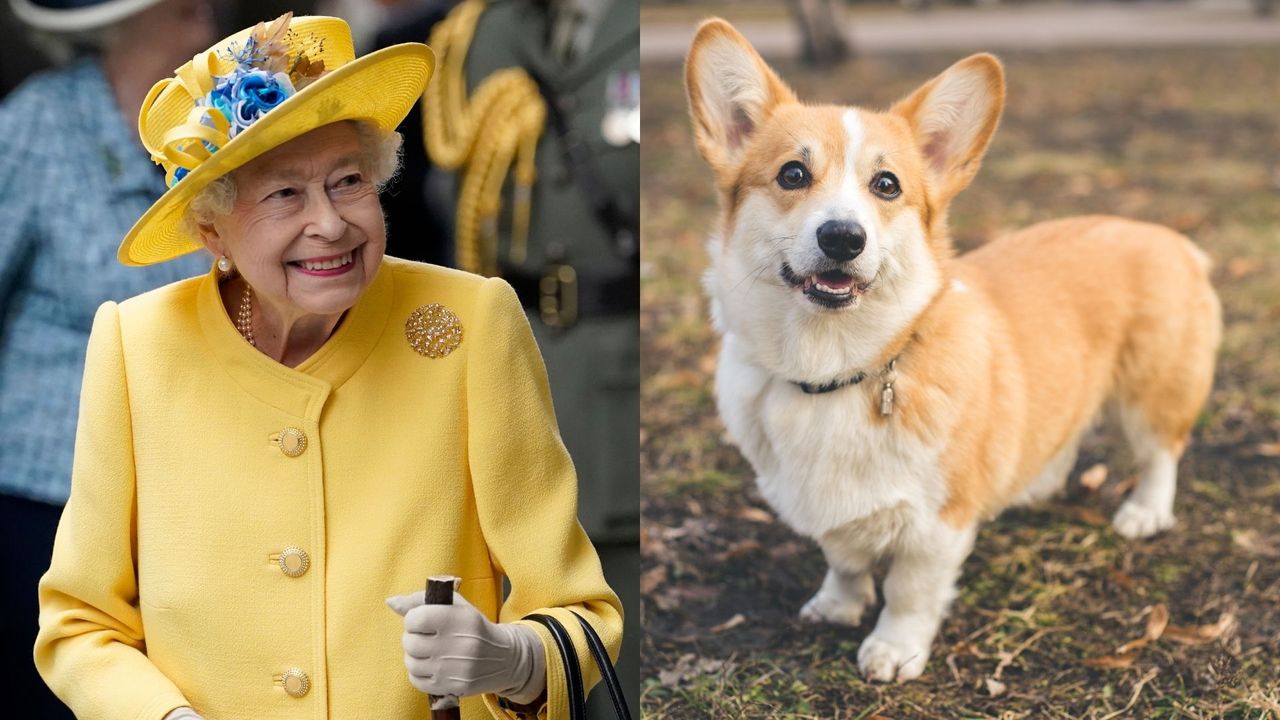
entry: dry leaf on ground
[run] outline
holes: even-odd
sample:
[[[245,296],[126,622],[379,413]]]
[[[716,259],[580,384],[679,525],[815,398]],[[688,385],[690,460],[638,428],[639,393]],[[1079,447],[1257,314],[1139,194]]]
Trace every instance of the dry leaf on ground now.
[[[733,665],[723,660],[708,658],[699,658],[690,652],[681,656],[673,666],[659,672],[659,680],[663,686],[670,688],[678,687],[687,680],[693,679],[700,675],[705,675],[733,669]]]
[[[1255,555],[1270,558],[1280,557],[1280,549],[1277,549],[1274,539],[1262,537],[1256,530],[1251,529],[1240,531],[1232,531],[1232,538],[1235,545]]]
[[[662,586],[661,592],[655,592],[650,597],[656,606],[665,611],[670,611],[682,606],[687,602],[704,603],[718,598],[721,590],[716,587],[686,582],[682,584],[669,584]]]
[[[1072,506],[1069,510],[1070,515],[1075,519],[1085,524],[1093,526],[1106,526],[1108,522],[1107,518],[1097,511],[1088,507],[1076,506]]]
[[[724,551],[715,555],[714,558],[717,562],[723,562],[735,559],[759,551],[762,546],[757,540],[751,539],[746,539],[731,543],[728,548]]]
[[[666,566],[660,565],[647,570],[643,573],[640,579],[640,592],[644,595],[649,595],[667,580],[668,574]]]
[[[1127,477],[1102,489],[1102,496],[1109,498],[1122,498],[1136,485],[1137,479],[1136,475],[1128,475]]]
[[[1080,476],[1080,485],[1091,491],[1097,490],[1105,481],[1108,474],[1108,467],[1104,464],[1100,463],[1094,465],[1085,471]]]
[[[775,546],[769,550],[770,557],[775,560],[789,558],[798,555],[808,549],[808,546],[795,541],[786,541]]]
[[[1179,626],[1171,625],[1166,628],[1164,636],[1180,643],[1192,645],[1206,644],[1215,641],[1226,633],[1235,623],[1234,613],[1224,611],[1216,623],[1197,626]]]
[[[1123,655],[1113,656],[1104,656],[1084,659],[1083,663],[1087,666],[1108,669],[1118,669],[1131,667],[1138,655],[1137,650]]]
[[[760,508],[747,506],[734,513],[737,518],[747,520],[754,522],[769,524],[774,522],[774,516],[768,512]]]
[[[1108,568],[1108,576],[1117,586],[1126,591],[1133,591],[1135,588],[1135,583],[1131,576],[1121,570],[1114,568]]]
[[[734,615],[728,620],[714,626],[709,630],[713,634],[717,634],[734,628],[746,622],[744,615],[740,613]]]
[[[1144,636],[1135,640],[1126,643],[1117,648],[1116,653],[1121,656],[1134,652],[1159,639],[1164,632],[1168,624],[1169,614],[1167,606],[1162,603],[1151,608]]]

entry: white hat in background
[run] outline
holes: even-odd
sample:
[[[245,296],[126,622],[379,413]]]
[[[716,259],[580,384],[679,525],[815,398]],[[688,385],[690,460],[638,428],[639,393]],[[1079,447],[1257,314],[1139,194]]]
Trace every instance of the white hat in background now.
[[[110,25],[157,3],[161,0],[9,0],[10,7],[18,19],[34,28],[52,32],[73,32],[89,30]]]

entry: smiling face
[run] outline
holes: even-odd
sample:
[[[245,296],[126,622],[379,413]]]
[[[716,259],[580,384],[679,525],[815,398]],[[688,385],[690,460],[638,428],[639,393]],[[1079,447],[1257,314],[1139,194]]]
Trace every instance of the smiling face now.
[[[332,316],[350,309],[375,277],[385,250],[385,223],[376,188],[367,168],[362,167],[362,148],[358,127],[350,121],[323,126],[269,151],[235,171],[236,199],[230,213],[201,228],[206,243],[214,253],[229,257],[262,304],[270,307],[276,317],[296,319],[310,315]]]
[[[686,84],[698,147],[717,174],[724,199],[723,260],[752,275],[753,284],[791,289],[801,305],[816,312],[848,310],[864,304],[861,299],[886,285],[900,305],[902,297],[893,284],[914,283],[924,295],[950,253],[943,223],[948,202],[974,177],[1003,105],[1003,75],[999,63],[990,55],[975,55],[956,64],[883,114],[850,107],[803,105],[738,32],[721,20],[710,20],[698,29],[686,66]]]
[[[790,288],[798,301],[815,310],[840,310],[859,306],[861,298],[906,269],[917,270],[930,254],[924,219],[926,212],[923,172],[906,123],[899,118],[846,108],[791,105],[780,107],[759,126],[746,147],[733,184],[727,251],[747,255],[752,266],[770,265],[776,282]]]
[[[712,261],[705,278],[717,327],[741,341],[752,362],[786,378],[824,382],[883,364],[885,353],[944,289],[952,250],[944,225],[948,203],[972,179],[998,121],[1003,101],[1003,73],[995,57],[979,54],[959,62],[884,113],[852,107],[802,104],[738,32],[722,20],[709,20],[698,29],[687,60],[685,77],[697,148],[715,172],[722,202],[721,233],[708,245]]]

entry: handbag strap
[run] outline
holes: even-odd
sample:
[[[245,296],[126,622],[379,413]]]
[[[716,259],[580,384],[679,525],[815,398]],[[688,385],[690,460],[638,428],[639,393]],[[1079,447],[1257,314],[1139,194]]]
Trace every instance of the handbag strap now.
[[[585,693],[579,661],[571,637],[557,618],[543,614],[531,614],[525,618],[538,622],[547,628],[556,644],[566,670],[569,700],[569,720],[585,720]],[[613,704],[616,715],[622,720],[632,720],[618,677],[602,641],[592,626],[577,612],[571,611],[578,620],[583,629],[589,649],[600,672]]]
[[[550,633],[557,647],[566,671],[569,713],[569,720],[585,720],[585,692],[579,663],[572,641],[564,627],[556,618],[543,614],[530,614],[525,619],[533,620],[545,626]]]
[[[605,646],[594,629],[587,620],[575,611],[571,611],[582,626],[590,650],[600,671],[614,706],[616,716],[622,720],[631,720],[629,709],[614,667],[608,656]]]

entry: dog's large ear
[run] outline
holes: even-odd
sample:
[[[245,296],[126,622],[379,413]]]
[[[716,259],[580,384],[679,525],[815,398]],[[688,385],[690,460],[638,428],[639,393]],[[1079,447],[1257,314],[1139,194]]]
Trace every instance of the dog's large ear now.
[[[1002,66],[994,56],[985,53],[974,55],[958,62],[893,106],[892,111],[906,119],[924,156],[935,201],[944,205],[969,184],[979,169],[982,157],[998,124],[1004,102],[1004,78]]]
[[[716,18],[702,22],[692,43],[685,67],[686,89],[699,152],[719,174],[739,164],[743,146],[771,111],[780,103],[796,101],[793,93],[773,72],[745,38],[726,21]]]

